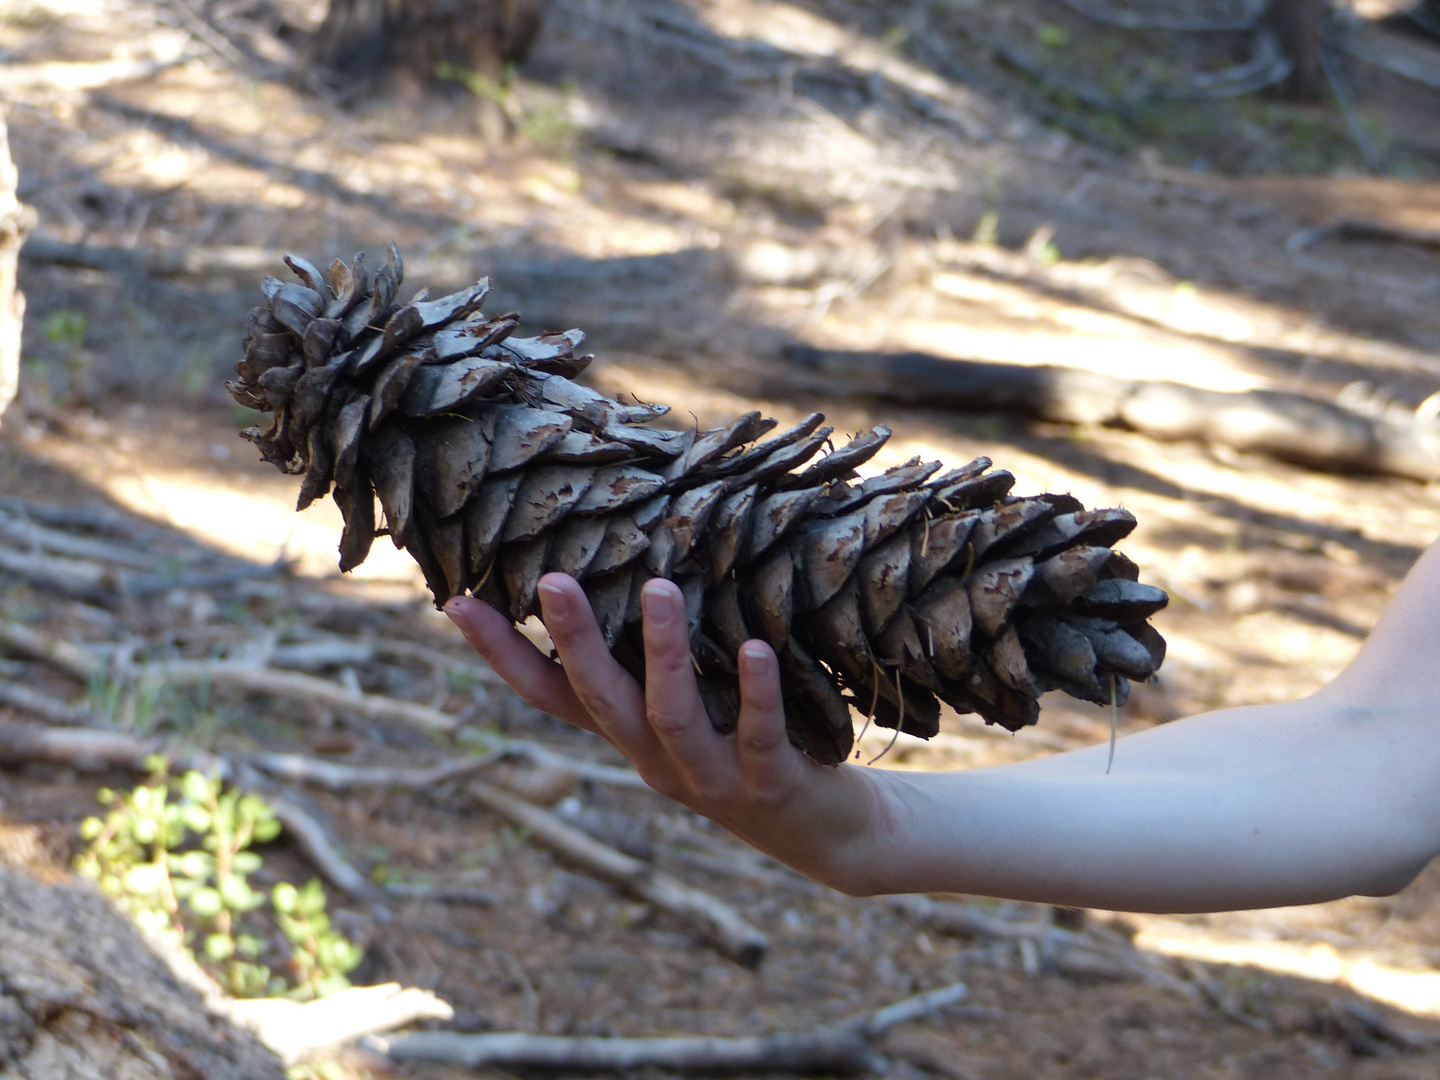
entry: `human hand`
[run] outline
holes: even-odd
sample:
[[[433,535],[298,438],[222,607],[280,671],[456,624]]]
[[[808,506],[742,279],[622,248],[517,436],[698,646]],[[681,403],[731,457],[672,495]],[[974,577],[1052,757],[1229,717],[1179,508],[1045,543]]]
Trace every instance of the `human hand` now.
[[[777,659],[768,645],[755,639],[744,644],[738,657],[741,705],[736,732],[721,736],[711,725],[696,686],[682,593],[670,580],[653,579],[643,587],[642,604],[647,681],[643,689],[610,655],[581,586],[563,574],[548,574],[538,585],[543,618],[561,662],[549,660],[503,616],[470,596],[452,598],[444,608],[469,642],[528,704],[604,737],[632,761],[649,786],[717,823],[751,845],[823,883],[853,894],[884,891],[883,856],[891,851],[896,809],[882,772],[851,767],[817,765],[789,743],[785,729]]]

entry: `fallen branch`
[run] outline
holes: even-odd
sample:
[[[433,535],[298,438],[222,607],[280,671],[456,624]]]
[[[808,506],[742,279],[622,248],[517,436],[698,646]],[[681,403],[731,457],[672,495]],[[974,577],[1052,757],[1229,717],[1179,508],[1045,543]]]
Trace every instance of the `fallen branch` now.
[[[143,738],[126,732],[85,728],[55,728],[15,721],[0,722],[0,765],[39,762],[63,765],[86,773],[119,769],[143,773],[149,771],[148,761],[157,753],[166,756],[176,771],[197,770],[258,792],[274,810],[283,827],[325,879],[356,899],[374,901],[383,894],[346,860],[330,840],[326,829],[308,810],[257,782],[253,772],[209,751],[172,749],[159,737]]]
[[[785,888],[811,895],[828,892],[820,886],[795,872],[782,869],[771,869],[741,855],[727,855],[704,853],[671,844],[662,849],[665,857],[674,862],[714,874],[756,882],[773,887]]]
[[[95,562],[43,553],[22,553],[0,546],[0,571],[22,578],[39,588],[58,592],[71,596],[92,598],[118,592],[118,571]]]
[[[67,766],[83,773],[118,769],[147,772],[146,760],[156,754],[165,754],[176,768],[183,770],[195,769],[227,780],[234,774],[230,764],[218,756],[199,750],[171,750],[159,737],[145,738],[121,731],[74,727],[56,728],[19,721],[0,722],[0,764],[18,764],[42,762]]]
[[[880,1010],[811,1031],[736,1038],[712,1037],[642,1038],[570,1038],[513,1033],[469,1034],[450,1032],[420,1032],[389,1039],[368,1039],[365,1044],[395,1061],[431,1061],[475,1069],[486,1067],[560,1069],[575,1071],[626,1071],[648,1068],[678,1071],[882,1072],[886,1064],[870,1043],[896,1025],[928,1017],[964,999],[965,985],[955,984],[902,1001]]]
[[[976,939],[1001,940],[1069,941],[1076,938],[1076,934],[1062,929],[1047,921],[1036,920],[1021,922],[985,910],[975,905],[948,901],[938,901],[922,895],[898,895],[890,898],[891,907],[928,929],[941,933]]]
[[[21,252],[21,258],[26,261],[126,273],[141,273],[153,276],[200,276],[220,273],[251,274],[272,265],[276,253],[263,248],[248,246],[173,249],[136,247],[126,248],[69,243],[31,234]]]
[[[1170,15],[1146,10],[1144,6],[1126,8],[1099,0],[1060,0],[1063,4],[1080,14],[1097,22],[1130,30],[1162,30],[1174,32],[1234,32],[1252,29],[1264,16],[1269,6],[1268,0],[1240,0],[1232,5],[1235,10],[1225,14]]]
[[[769,945],[764,934],[744,920],[730,905],[599,841],[549,812],[483,782],[473,780],[467,789],[479,804],[528,829],[534,839],[597,877],[606,880],[686,922],[728,956],[747,968],[758,966]]]
[[[493,686],[505,686],[504,681],[489,667],[453,657],[416,642],[385,638],[375,638],[367,642],[379,657],[416,661],[436,669],[471,678],[482,685]]]
[[[175,589],[213,588],[262,577],[267,577],[283,571],[289,564],[284,561],[263,565],[250,564],[223,570],[175,575],[155,572],[142,574],[93,561],[39,551],[26,553],[0,547],[0,569],[24,578],[35,585],[73,596],[102,601],[141,597]]]
[[[62,555],[99,560],[138,570],[155,571],[156,561],[153,554],[129,545],[88,537],[77,536],[71,533],[37,524],[22,513],[0,513],[0,535],[17,544]]]
[[[344,792],[360,788],[426,790],[454,780],[464,778],[496,761],[504,754],[500,751],[492,751],[483,755],[426,768],[351,766],[295,754],[261,753],[250,755],[246,762],[276,779],[313,784],[333,792]]]
[[[821,350],[805,346],[791,346],[786,353],[800,368],[824,377],[828,391],[880,397],[933,408],[1008,412],[1062,422],[1116,424],[1166,441],[1193,440],[1216,443],[1328,471],[1395,475],[1428,482],[1440,477],[1440,426],[1364,414],[1327,401],[1295,393],[1269,390],[1223,392],[1169,382],[1128,380],[1090,371],[1047,365],[1032,366],[948,359],[921,353],[870,353]]]
[[[253,770],[241,765],[233,768],[235,781],[240,787],[256,791],[272,809],[289,837],[298,845],[326,881],[345,892],[351,899],[373,903],[383,900],[384,892],[351,864],[331,838],[328,828],[316,817],[297,803],[260,781]]]
[[[82,681],[104,675],[133,685],[150,680],[174,686],[208,685],[307,701],[376,722],[394,722],[429,730],[449,731],[458,726],[458,718],[432,707],[379,695],[354,692],[335,682],[297,672],[232,661],[171,661],[146,664],[112,664],[107,658],[94,656],[72,644],[40,634],[23,624],[0,621],[0,645],[46,663]],[[410,786],[410,782],[430,770],[388,772],[369,776],[363,769],[318,762],[308,765],[296,757],[285,764],[285,755],[270,755],[257,759],[256,765],[279,775],[291,771],[289,778],[341,786]],[[522,740],[505,740],[494,748],[505,755],[525,757],[534,764],[568,770],[581,779],[615,786],[646,788],[643,780],[631,769],[573,758],[543,745]]]
[[[37,717],[51,724],[75,727],[97,727],[106,726],[88,710],[69,705],[50,696],[16,683],[0,680],[0,705],[8,705]]]
[[[1013,942],[1019,950],[1022,964],[1031,975],[1047,969],[1079,981],[1143,981],[1154,986],[1185,991],[1184,985],[1150,955],[1137,950],[1129,939],[1112,928],[1093,922],[1081,931],[1063,929],[1046,919],[1016,920],[973,904],[937,900],[917,894],[890,897],[890,906],[930,931],[979,940]]]
[[[1407,228],[1367,219],[1341,218],[1331,222],[1301,230],[1291,235],[1285,247],[1292,252],[1300,252],[1317,243],[1328,240],[1347,241],[1373,241],[1406,244],[1440,252],[1440,232]]]
[[[165,531],[156,526],[144,528],[136,521],[104,504],[63,505],[34,502],[10,496],[0,496],[0,507],[14,515],[50,526],[66,526],[87,529],[128,540],[135,540],[146,534],[157,535]]]
[[[120,591],[124,597],[137,598],[173,590],[193,590],[218,588],[243,582],[271,577],[288,572],[295,562],[282,557],[265,564],[245,564],[225,569],[210,571],[198,571],[176,575],[160,573],[145,575],[122,575],[120,579]]]
[[[185,660],[142,664],[110,664],[106,659],[95,659],[71,644],[47,638],[20,624],[0,621],[0,644],[48,663],[83,681],[99,675],[134,684],[148,681],[175,686],[207,685],[311,702],[322,707],[347,712],[373,722],[393,722],[428,730],[449,731],[458,726],[458,718],[428,706],[374,694],[358,693],[336,683],[310,675],[238,662]]]
[[[284,998],[226,999],[219,1008],[233,1021],[251,1030],[289,1066],[313,1053],[354,1040],[428,1019],[450,1020],[454,1015],[450,1005],[429,991],[389,983],[373,986],[348,988],[319,999],[303,1003]]]
[[[585,780],[630,788],[648,788],[637,773],[630,769],[573,758],[539,744],[517,740],[506,740],[480,756],[423,768],[352,766],[299,755],[269,753],[252,755],[248,760],[255,767],[279,779],[314,784],[336,792],[365,788],[424,790],[467,776],[507,757],[521,757],[536,765],[563,770]]]
[[[1355,58],[1382,68],[1392,74],[1434,89],[1440,89],[1440,63],[1433,48],[1374,26],[1362,26],[1351,26],[1340,39],[1342,48]]]
[[[488,907],[497,906],[502,900],[497,894],[477,886],[454,882],[395,882],[387,881],[383,887],[389,896],[400,899],[447,903],[471,904]]]
[[[452,731],[458,724],[458,719],[430,706],[363,692],[357,693],[339,684],[311,675],[242,663],[181,660],[131,666],[122,672],[127,681],[152,681],[174,686],[208,685],[309,702],[322,707],[350,713],[372,722],[391,722],[433,731]]]

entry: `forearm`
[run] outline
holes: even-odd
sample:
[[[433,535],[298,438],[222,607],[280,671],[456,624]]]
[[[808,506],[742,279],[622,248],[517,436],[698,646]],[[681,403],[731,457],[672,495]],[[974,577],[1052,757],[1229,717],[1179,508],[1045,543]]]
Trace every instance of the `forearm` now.
[[[1123,740],[1109,775],[1103,746],[1012,766],[937,774],[886,772],[875,777],[889,805],[888,822],[854,891],[950,891],[1107,909],[1172,912],[1231,909],[1315,902],[1356,893],[1390,892],[1407,882],[1440,847],[1433,781],[1434,753],[1410,740],[1422,720],[1310,701],[1233,710],[1190,719]]]

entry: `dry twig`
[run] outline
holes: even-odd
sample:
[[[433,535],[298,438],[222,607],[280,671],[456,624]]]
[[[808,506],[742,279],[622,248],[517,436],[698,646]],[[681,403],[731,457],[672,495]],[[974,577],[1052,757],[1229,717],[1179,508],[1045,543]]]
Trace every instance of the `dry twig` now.
[[[133,685],[148,681],[176,686],[208,685],[305,701],[361,717],[372,722],[393,722],[426,730],[451,731],[459,724],[457,718],[428,706],[378,695],[354,692],[334,682],[301,673],[230,661],[175,661],[144,664],[112,664],[103,659],[93,658],[72,644],[47,638],[21,624],[0,621],[0,644],[46,662],[82,681],[102,674]]]
[[[315,784],[336,792],[360,788],[395,788],[411,790],[425,790],[466,776],[506,757],[521,757],[536,765],[566,771],[583,780],[628,788],[647,788],[638,774],[629,769],[573,758],[540,744],[519,740],[504,740],[483,755],[423,768],[351,766],[300,755],[276,754],[256,754],[249,759],[251,764],[278,779]]]
[[[747,922],[728,904],[609,846],[561,820],[556,815],[483,782],[473,781],[467,788],[479,804],[530,830],[533,838],[593,874],[616,885],[688,923],[730,957],[747,968],[757,966],[769,945],[765,935]]]
[[[870,1043],[896,1025],[928,1017],[964,999],[967,988],[957,983],[898,1002],[886,1008],[810,1031],[737,1038],[711,1037],[646,1038],[568,1038],[517,1033],[469,1034],[450,1032],[420,1032],[389,1039],[369,1039],[366,1044],[395,1061],[432,1061],[472,1068],[494,1067],[616,1071],[649,1068],[678,1071],[833,1072],[882,1071],[885,1064]]]
[[[106,726],[88,710],[69,705],[54,698],[17,683],[0,680],[0,705],[8,705],[37,717],[51,724],[79,727],[97,727]]]
[[[0,724],[0,764],[43,762],[62,765],[81,771],[102,771],[116,768],[139,772],[147,771],[147,762],[155,754],[165,754],[177,770],[195,769],[251,789],[258,788],[292,838],[315,865],[325,879],[355,899],[375,901],[382,895],[343,855],[331,841],[325,826],[313,815],[291,800],[257,783],[254,772],[213,753],[195,749],[175,751],[158,738],[143,738],[126,732],[83,728],[56,728],[14,721]]]
[[[225,1000],[221,1009],[234,1021],[250,1029],[289,1065],[308,1055],[362,1037],[405,1026],[424,1019],[448,1020],[454,1015],[450,1005],[429,991],[390,983],[372,986],[352,987],[304,1004],[284,998]]]
[[[0,512],[0,536],[22,547],[86,559],[96,559],[137,570],[155,571],[157,565],[153,554],[129,545],[90,537],[77,536],[68,532],[38,524],[22,511],[17,513]]]
[[[432,731],[453,731],[458,725],[458,718],[429,706],[375,694],[357,693],[337,683],[299,672],[285,671],[246,663],[181,660],[129,666],[120,673],[127,681],[140,682],[149,680],[174,686],[210,685],[308,702],[322,707],[352,714],[373,722],[390,722]]]

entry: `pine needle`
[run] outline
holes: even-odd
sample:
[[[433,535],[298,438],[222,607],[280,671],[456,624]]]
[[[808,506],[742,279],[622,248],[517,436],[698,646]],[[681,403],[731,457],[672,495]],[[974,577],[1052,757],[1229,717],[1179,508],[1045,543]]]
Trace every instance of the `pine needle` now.
[[[885,748],[874,758],[867,762],[867,766],[874,764],[890,752],[897,740],[906,714],[900,671],[897,667],[895,674],[896,690],[899,701],[899,715],[891,739]]]
[[[1115,756],[1118,727],[1118,715],[1116,678],[1112,673],[1109,677],[1110,683],[1110,735],[1109,758],[1107,762],[1106,775],[1110,774]]]

